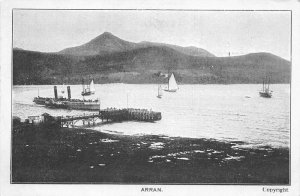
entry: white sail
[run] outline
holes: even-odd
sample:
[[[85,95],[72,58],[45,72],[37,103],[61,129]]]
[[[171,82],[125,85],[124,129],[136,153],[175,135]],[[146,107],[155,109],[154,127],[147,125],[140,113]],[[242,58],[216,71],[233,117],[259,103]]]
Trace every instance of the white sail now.
[[[95,91],[95,89],[93,79],[90,84],[90,90],[93,94]]]
[[[177,85],[173,72],[171,76],[169,79],[168,90],[171,91],[176,91],[178,89],[178,85]]]

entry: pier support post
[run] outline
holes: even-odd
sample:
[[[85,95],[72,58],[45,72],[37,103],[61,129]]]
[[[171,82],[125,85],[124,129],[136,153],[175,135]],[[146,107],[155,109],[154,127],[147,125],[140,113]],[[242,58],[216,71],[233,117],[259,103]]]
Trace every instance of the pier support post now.
[[[54,95],[55,99],[58,99],[57,90],[57,86],[54,86]]]
[[[70,86],[67,86],[68,96],[69,101],[71,98],[71,91]]]

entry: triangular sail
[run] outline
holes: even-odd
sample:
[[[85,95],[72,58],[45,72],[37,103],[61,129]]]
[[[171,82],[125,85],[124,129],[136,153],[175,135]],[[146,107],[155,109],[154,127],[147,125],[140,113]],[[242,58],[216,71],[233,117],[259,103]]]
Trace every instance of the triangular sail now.
[[[178,89],[178,85],[177,85],[173,72],[169,79],[168,90],[177,90]]]
[[[90,84],[90,90],[93,94],[95,91],[95,89],[93,79]]]

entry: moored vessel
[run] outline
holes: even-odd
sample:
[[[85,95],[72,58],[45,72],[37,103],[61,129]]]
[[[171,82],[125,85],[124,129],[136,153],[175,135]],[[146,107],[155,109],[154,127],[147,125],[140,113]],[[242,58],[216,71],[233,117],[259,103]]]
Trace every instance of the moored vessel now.
[[[162,89],[160,84],[158,87],[158,93],[157,97],[160,98],[162,98]]]
[[[46,106],[50,108],[66,109],[81,110],[86,110],[95,111],[100,109],[100,102],[97,100],[71,100],[57,100],[51,99],[50,101],[46,102]]]
[[[81,94],[83,96],[87,96],[92,94],[96,94],[95,93],[94,81],[92,80],[90,84],[86,85],[84,84],[84,80],[82,80],[83,90]]]
[[[272,97],[272,92],[274,92],[269,89],[270,82],[270,78],[266,84],[264,80],[263,83],[263,85],[262,89],[259,93],[261,97],[270,98]]]
[[[34,98],[33,102],[39,105],[45,105],[46,103],[45,102],[50,100],[52,98],[42,97],[41,97],[37,96],[39,97],[34,97]]]
[[[91,100],[71,99],[71,91],[70,86],[67,87],[68,97],[69,98],[66,98],[59,96],[58,95],[56,86],[54,86],[54,98],[46,97],[35,97],[33,101],[34,102],[37,104],[44,105],[47,107],[52,108],[68,109],[81,110],[99,110],[100,108],[100,104],[99,100]]]

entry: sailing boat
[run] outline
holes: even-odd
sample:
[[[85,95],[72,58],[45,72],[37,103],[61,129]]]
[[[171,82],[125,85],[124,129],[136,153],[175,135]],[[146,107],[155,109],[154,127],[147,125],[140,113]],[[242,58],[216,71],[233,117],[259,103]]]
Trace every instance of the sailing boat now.
[[[259,93],[261,97],[270,98],[272,97],[272,92],[274,91],[270,91],[269,87],[270,83],[270,79],[269,78],[268,83],[265,83],[265,81],[263,81],[263,86],[262,91],[259,92]]]
[[[168,88],[163,90],[170,92],[175,92],[179,89],[175,78],[173,73],[172,73],[169,79],[168,84]]]
[[[160,84],[158,88],[158,93],[157,97],[160,98],[162,98],[162,89]]]
[[[83,96],[87,96],[95,93],[95,89],[93,79],[89,85],[85,85],[84,82],[83,78],[82,80],[83,90],[81,94]]]

